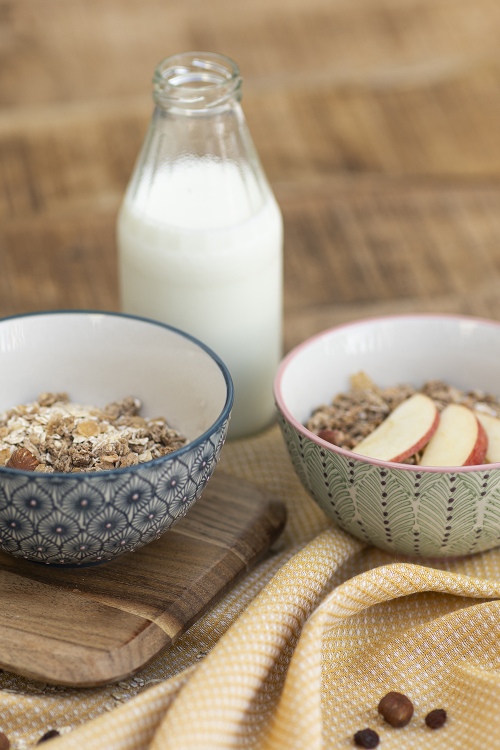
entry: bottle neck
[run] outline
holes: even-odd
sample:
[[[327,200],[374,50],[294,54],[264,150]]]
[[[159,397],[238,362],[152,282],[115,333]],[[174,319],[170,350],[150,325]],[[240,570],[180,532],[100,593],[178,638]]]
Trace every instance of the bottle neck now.
[[[230,59],[217,53],[197,52],[188,52],[169,57],[160,62],[155,71],[153,79],[153,96],[156,104],[161,110],[189,116],[216,114],[232,106],[241,99],[241,91],[242,79],[237,65]]]

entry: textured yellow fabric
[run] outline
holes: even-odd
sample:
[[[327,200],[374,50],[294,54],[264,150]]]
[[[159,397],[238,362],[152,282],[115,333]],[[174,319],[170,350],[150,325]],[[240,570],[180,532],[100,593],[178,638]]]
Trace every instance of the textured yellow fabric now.
[[[500,550],[461,559],[443,560],[407,560],[364,546],[329,523],[301,487],[293,471],[277,428],[255,438],[226,444],[221,463],[224,470],[261,484],[286,503],[289,515],[286,530],[271,554],[168,650],[132,679],[100,689],[72,690],[42,685],[5,673],[0,675],[0,728],[10,736],[13,750],[32,747],[48,728],[58,728],[62,735],[43,746],[54,750],[101,749],[108,750],[210,750],[232,748],[259,750],[287,750],[354,747],[353,734],[367,726],[379,732],[381,749],[452,748],[472,750],[500,745]],[[392,729],[377,713],[378,701],[389,689],[406,693],[414,703],[415,713],[408,727]],[[444,708],[449,716],[446,725],[434,731],[425,726],[424,717],[433,708]]]

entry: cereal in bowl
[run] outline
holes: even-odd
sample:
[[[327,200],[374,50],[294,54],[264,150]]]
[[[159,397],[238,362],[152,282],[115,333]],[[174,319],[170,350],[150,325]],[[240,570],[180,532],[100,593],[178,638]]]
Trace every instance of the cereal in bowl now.
[[[141,404],[140,400],[129,396],[100,408],[71,402],[66,393],[43,393],[33,402],[13,407],[0,415],[0,466],[40,472],[87,472],[121,468],[143,463],[165,455],[185,445],[188,440],[171,428],[163,417],[149,419],[139,415]]]
[[[500,462],[500,400],[496,397],[477,390],[463,391],[440,380],[429,380],[419,389],[407,384],[401,384],[384,388],[379,387],[363,372],[351,376],[350,391],[334,396],[331,404],[318,406],[305,426],[324,440],[363,456],[391,462],[415,464],[426,466],[463,466]]]

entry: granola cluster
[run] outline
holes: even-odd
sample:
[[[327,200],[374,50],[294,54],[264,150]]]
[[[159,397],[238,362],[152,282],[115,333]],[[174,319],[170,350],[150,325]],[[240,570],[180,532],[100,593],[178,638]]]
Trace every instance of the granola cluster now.
[[[407,384],[401,384],[380,389],[365,373],[361,372],[350,377],[350,390],[335,396],[330,405],[321,405],[315,409],[305,426],[316,434],[324,430],[331,430],[334,434],[331,441],[339,447],[351,450],[379,426],[396,407],[415,393],[420,392],[432,398],[440,412],[450,403],[462,404],[475,411],[481,411],[492,416],[500,417],[500,399],[478,390],[463,391],[440,380],[429,380],[419,389]]]
[[[109,404],[103,408],[72,403],[66,393],[42,393],[35,402],[16,406],[0,415],[0,464],[43,472],[87,472],[126,467],[146,462],[167,454],[185,445],[188,440],[171,428],[163,417],[147,419],[139,415],[141,401],[130,396]]]

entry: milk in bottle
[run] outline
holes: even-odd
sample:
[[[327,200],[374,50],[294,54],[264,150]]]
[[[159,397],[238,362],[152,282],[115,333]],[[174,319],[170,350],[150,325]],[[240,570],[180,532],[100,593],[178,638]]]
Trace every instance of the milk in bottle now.
[[[154,78],[156,107],[146,140],[120,210],[117,231],[122,309],[127,312],[153,318],[184,330],[210,346],[227,364],[234,382],[235,398],[228,437],[238,437],[254,433],[270,424],[274,416],[272,382],[281,356],[282,326],[282,253],[283,237],[281,213],[260,165],[239,103],[242,78],[233,62],[221,56],[208,53],[189,53],[162,61]]]

